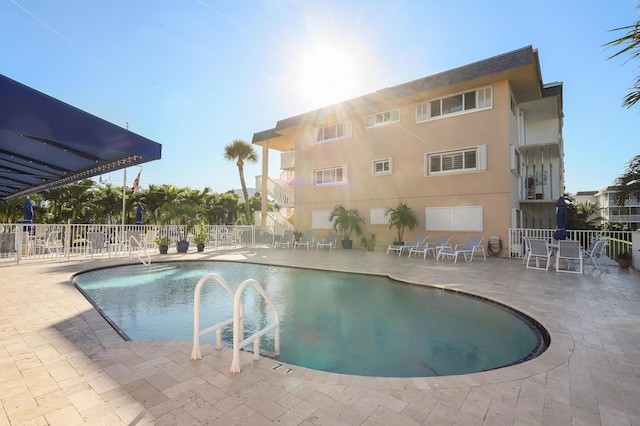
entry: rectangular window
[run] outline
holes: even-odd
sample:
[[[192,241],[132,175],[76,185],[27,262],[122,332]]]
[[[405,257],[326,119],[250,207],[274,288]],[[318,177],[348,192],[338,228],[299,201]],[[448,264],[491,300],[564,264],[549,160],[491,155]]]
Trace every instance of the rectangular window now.
[[[468,172],[486,170],[486,145],[483,145],[475,147],[469,148],[463,150],[438,153],[429,153],[425,154],[425,176],[430,175],[451,173]]]
[[[340,166],[336,167],[322,169],[318,169],[314,171],[314,179],[313,181],[314,185],[324,185],[341,183],[345,181],[345,174],[344,172],[345,166]]]
[[[372,175],[379,175],[390,174],[393,172],[392,167],[392,158],[385,158],[387,159],[374,160],[372,164]]]
[[[476,110],[486,109],[492,107],[492,87],[487,87],[435,100],[420,103],[416,105],[416,122],[422,122],[431,119],[453,114]]]
[[[321,143],[329,141],[347,138],[351,137],[352,133],[351,121],[342,122],[318,128],[311,128],[310,143]]]
[[[395,110],[391,110],[375,114],[365,117],[365,128],[375,127],[384,125],[399,121],[400,117],[400,113],[398,109],[393,109]]]

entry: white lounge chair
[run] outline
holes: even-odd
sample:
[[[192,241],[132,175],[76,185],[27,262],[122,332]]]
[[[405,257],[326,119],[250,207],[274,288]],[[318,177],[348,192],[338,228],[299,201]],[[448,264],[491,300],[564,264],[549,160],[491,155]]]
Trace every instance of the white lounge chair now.
[[[413,254],[422,254],[425,260],[427,255],[430,251],[435,259],[437,256],[437,252],[441,249],[450,247],[449,243],[452,237],[450,236],[440,236],[433,242],[427,242],[425,246],[411,248],[409,252],[409,258]]]
[[[317,250],[322,247],[329,247],[329,251],[336,248],[337,240],[337,234],[334,232],[329,232],[325,238],[317,243],[317,247],[316,245]]]
[[[290,248],[290,247],[294,240],[294,232],[288,230],[283,233],[285,234],[275,241],[274,247],[278,248],[279,247],[283,247]]]
[[[472,262],[476,253],[480,253],[483,255],[483,259],[486,260],[486,254],[482,243],[485,237],[469,237],[464,244],[457,244],[454,248],[447,247],[440,249],[438,252],[436,260],[438,260],[442,257],[447,257],[452,258],[456,264],[459,253],[463,255],[466,262]]]
[[[543,239],[530,238],[528,239],[529,245],[529,250],[527,256],[526,264],[526,268],[531,269],[544,270],[548,270],[551,259],[553,255],[553,251],[549,247],[547,241]],[[546,259],[545,266],[543,267],[539,266],[540,259]],[[531,260],[535,260],[535,266],[531,265]]]
[[[92,259],[94,254],[94,253],[98,252],[105,253],[108,248],[106,243],[104,234],[101,232],[87,232],[86,236],[87,242],[87,251],[90,255]]]
[[[398,256],[401,256],[405,251],[409,253],[412,248],[422,247],[426,245],[426,240],[428,239],[428,235],[426,236],[421,236],[411,241],[406,242],[403,244],[393,244],[389,246],[388,245],[387,254],[391,251],[394,251],[398,253]]]
[[[295,241],[294,244],[294,249],[298,247],[298,246],[302,247],[306,247],[307,251],[309,248],[313,243],[315,236],[315,231],[311,230],[307,231],[305,231],[304,235],[301,240]]]
[[[558,243],[558,251],[556,257],[556,272],[560,272],[582,274],[583,272],[583,259],[579,241],[560,240]],[[579,266],[578,266],[577,270],[571,270],[571,262],[577,262]],[[566,269],[560,268],[566,263]]]

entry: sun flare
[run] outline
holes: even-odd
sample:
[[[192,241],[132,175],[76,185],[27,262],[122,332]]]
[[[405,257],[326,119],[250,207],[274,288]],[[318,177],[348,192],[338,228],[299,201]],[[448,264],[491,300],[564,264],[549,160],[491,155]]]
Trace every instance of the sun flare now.
[[[298,77],[298,88],[303,96],[308,97],[311,102],[320,106],[324,106],[342,101],[354,96],[354,91],[356,83],[356,69],[355,64],[351,56],[335,48],[327,46],[320,46],[308,54],[301,60]]]

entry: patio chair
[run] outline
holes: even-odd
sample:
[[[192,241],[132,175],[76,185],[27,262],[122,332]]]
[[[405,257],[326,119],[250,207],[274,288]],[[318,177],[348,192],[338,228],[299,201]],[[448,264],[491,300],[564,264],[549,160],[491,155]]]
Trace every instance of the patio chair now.
[[[63,254],[64,249],[64,245],[61,239],[61,231],[50,231],[45,241],[45,247],[49,254],[54,255],[59,255]]]
[[[548,270],[553,252],[549,247],[547,241],[543,239],[530,238],[528,239],[529,247],[526,263],[526,268],[531,269],[544,270]],[[546,259],[545,267],[539,266],[539,259]],[[531,265],[531,259],[535,260],[535,266]]]
[[[409,252],[413,248],[424,247],[426,244],[426,240],[428,239],[428,235],[426,236],[421,236],[411,241],[406,242],[403,244],[393,244],[389,246],[388,245],[387,254],[391,251],[394,251],[398,253],[398,256],[401,256],[405,251]]]
[[[106,243],[104,234],[101,232],[87,232],[86,236],[87,242],[87,251],[90,255],[93,260],[93,254],[99,251],[103,254],[108,247]]]
[[[289,230],[288,230],[284,232],[283,236],[279,237],[280,238],[275,241],[274,248],[283,247],[289,248],[291,244],[294,240],[294,232]]]
[[[438,250],[443,248],[450,247],[449,243],[452,237],[450,236],[440,236],[433,242],[427,242],[425,246],[411,248],[409,252],[409,258],[413,254],[422,254],[425,260],[427,255],[430,251],[432,253],[434,258],[436,258]]]
[[[458,255],[462,254],[466,262],[471,262],[477,252],[483,254],[483,258],[486,262],[486,254],[482,244],[484,237],[469,237],[464,244],[457,244],[454,248],[447,247],[441,248],[438,252],[436,260],[438,260],[443,257],[453,258],[455,264],[457,261]]]
[[[600,271],[602,267],[608,270],[608,267],[605,261],[605,251],[610,241],[601,238],[593,239],[591,246],[586,250],[582,250],[582,255],[584,263],[591,262],[593,269]]]
[[[561,240],[558,243],[558,250],[556,256],[556,272],[561,272],[579,274],[583,274],[583,259],[579,241]],[[570,264],[575,261],[579,266],[577,270],[572,270]],[[566,269],[562,269],[559,267],[566,263]]]
[[[322,247],[329,247],[329,251],[336,248],[337,240],[337,234],[334,232],[329,232],[325,238],[317,243],[317,247],[316,245],[317,250]]]
[[[308,250],[310,246],[313,242],[315,237],[315,231],[311,230],[307,231],[305,231],[304,235],[301,240],[295,241],[294,244],[294,249],[298,247],[298,246],[302,247],[304,246]]]

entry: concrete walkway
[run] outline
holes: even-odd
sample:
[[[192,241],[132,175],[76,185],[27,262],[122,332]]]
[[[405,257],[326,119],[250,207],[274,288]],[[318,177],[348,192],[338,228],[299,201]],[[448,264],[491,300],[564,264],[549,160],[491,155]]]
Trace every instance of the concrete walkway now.
[[[192,343],[180,341],[124,341],[69,282],[74,272],[117,263],[117,259],[25,261],[18,265],[0,263],[0,425],[152,424],[163,425],[511,425],[640,425],[640,272],[611,267],[609,273],[593,273],[589,266],[583,276],[526,270],[520,261],[492,258],[467,264],[386,255],[382,252],[294,250],[263,248],[156,257],[152,260],[223,259],[383,274],[412,283],[435,285],[473,293],[508,304],[534,317],[550,331],[551,345],[542,356],[522,364],[492,371],[458,376],[405,379],[365,377],[334,374],[289,365],[275,370],[276,361],[266,358],[254,362],[247,353],[240,374],[230,375],[231,350],[203,346],[203,360],[190,362]]]

